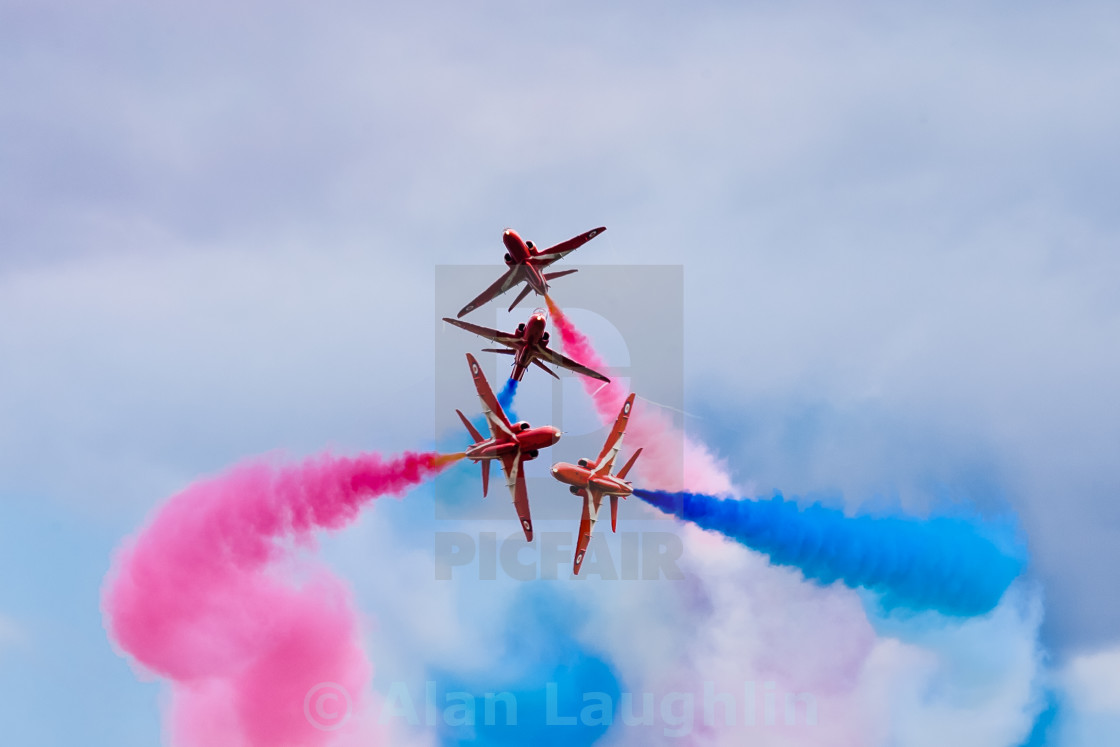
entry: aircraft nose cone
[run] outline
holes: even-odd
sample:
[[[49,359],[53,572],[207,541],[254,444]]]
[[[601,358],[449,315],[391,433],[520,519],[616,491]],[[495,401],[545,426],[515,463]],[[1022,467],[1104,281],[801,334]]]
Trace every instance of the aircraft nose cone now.
[[[555,444],[560,440],[561,436],[561,432],[557,428],[553,427],[552,430],[552,443]]]

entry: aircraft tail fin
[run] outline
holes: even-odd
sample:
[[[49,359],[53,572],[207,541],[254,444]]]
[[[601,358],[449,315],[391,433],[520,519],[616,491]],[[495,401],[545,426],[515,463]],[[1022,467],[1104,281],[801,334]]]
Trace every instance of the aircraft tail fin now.
[[[491,348],[489,349],[482,349],[482,352],[488,352],[500,354],[504,354],[515,355],[516,351],[507,348],[499,349],[495,349]]]
[[[617,532],[617,521],[619,498],[617,495],[610,495],[611,515],[611,524],[612,532]]]
[[[549,273],[544,273],[544,278],[548,281],[577,272],[579,269],[570,269],[567,270]]]

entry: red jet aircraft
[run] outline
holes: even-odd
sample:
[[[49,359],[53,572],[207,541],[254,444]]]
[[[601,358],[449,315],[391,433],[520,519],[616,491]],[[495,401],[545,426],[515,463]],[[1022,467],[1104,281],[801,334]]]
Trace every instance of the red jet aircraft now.
[[[481,464],[484,498],[488,490],[489,468],[490,460],[500,460],[505,473],[516,511],[520,519],[527,541],[532,541],[532,526],[523,466],[523,462],[536,458],[539,454],[539,450],[555,444],[561,437],[561,431],[551,426],[533,428],[525,421],[511,424],[492,391],[475,358],[468,353],[467,358],[492,438],[484,439],[460,410],[455,410],[475,441],[465,452],[465,457]]]
[[[536,248],[531,241],[525,242],[513,229],[507,229],[502,236],[507,251],[503,258],[509,268],[506,273],[458,313],[456,318],[460,318],[524,281],[526,286],[509,308],[510,312],[531,290],[542,296],[548,291],[548,281],[578,271],[574,269],[545,274],[542,270],[606,230],[605,226],[599,227],[542,251]]]
[[[472,324],[445,317],[443,321],[508,347],[499,349],[484,349],[484,352],[514,355],[514,369],[510,377],[517,381],[521,381],[528,366],[534,364],[554,377],[559,378],[556,373],[543,364],[542,360],[578,373],[606,382],[610,381],[607,377],[568,358],[548,348],[549,333],[545,331],[546,319],[544,310],[535,310],[526,323],[519,324],[515,332],[509,333]]]
[[[583,497],[583,510],[572,573],[578,574],[595,525],[604,495],[610,497],[612,531],[616,531],[619,495],[624,498],[633,493],[632,485],[624,479],[643,449],[637,450],[616,476],[610,474],[615,459],[618,455],[630,412],[636,395],[631,393],[623,406],[598,458],[594,461],[579,459],[577,465],[558,463],[551,468],[552,475],[561,482],[570,485],[569,492]]]

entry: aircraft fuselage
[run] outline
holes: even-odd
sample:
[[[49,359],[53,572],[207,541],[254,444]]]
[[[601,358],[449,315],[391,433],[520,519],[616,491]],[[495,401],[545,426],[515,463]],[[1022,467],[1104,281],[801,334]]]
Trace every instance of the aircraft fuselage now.
[[[514,363],[514,369],[510,377],[517,381],[521,381],[527,369],[532,363],[545,332],[546,321],[543,313],[535,312],[529,319],[522,333],[521,340],[518,346]]]
[[[544,296],[548,289],[548,285],[539,269],[528,261],[534,254],[534,249],[512,229],[506,229],[503,235],[503,243],[507,251],[507,264],[512,267],[517,267],[521,280],[527,282],[534,291]]]
[[[514,427],[515,435],[486,439],[468,447],[465,453],[468,458],[473,460],[496,459],[522,452],[526,454],[525,459],[535,458],[530,454],[558,443],[561,436],[560,430],[552,426],[546,426],[519,430],[521,423],[515,423]]]
[[[576,490],[591,488],[606,495],[621,496],[630,496],[633,491],[632,487],[625,481],[609,474],[600,475],[592,473],[593,465],[587,467],[561,462],[554,465],[551,469],[551,473],[557,480],[570,486]]]

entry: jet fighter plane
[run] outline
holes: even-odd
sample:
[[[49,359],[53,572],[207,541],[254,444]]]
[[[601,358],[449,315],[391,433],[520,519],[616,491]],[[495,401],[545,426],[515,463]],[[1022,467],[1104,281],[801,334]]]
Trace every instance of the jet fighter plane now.
[[[576,465],[561,462],[554,465],[551,470],[552,475],[561,482],[569,485],[570,492],[583,498],[583,510],[573,567],[573,574],[578,574],[595,525],[604,495],[610,497],[612,531],[617,531],[617,513],[619,496],[624,498],[633,493],[632,485],[624,479],[643,449],[638,449],[615,476],[610,473],[621,446],[622,439],[636,395],[632,392],[624,404],[597,460],[579,459]]]
[[[510,311],[532,291],[544,296],[549,288],[548,281],[578,271],[574,269],[544,274],[542,270],[605,231],[606,227],[599,227],[543,250],[539,250],[531,241],[525,241],[512,229],[507,229],[503,235],[503,242],[507,250],[504,258],[508,271],[480,295],[458,312],[457,319],[462,317],[524,281],[525,287],[510,306]]]
[[[515,509],[520,519],[527,541],[532,541],[532,526],[523,466],[523,462],[536,458],[539,454],[539,450],[555,444],[561,437],[560,429],[550,426],[532,428],[525,420],[511,425],[475,359],[469,352],[466,356],[491,434],[490,438],[485,440],[460,410],[455,410],[474,440],[473,444],[465,450],[465,458],[481,463],[484,498],[488,492],[489,469],[490,460],[500,460],[512,496]]]
[[[578,373],[606,382],[610,381],[606,376],[582,365],[547,347],[549,340],[549,333],[545,331],[546,319],[544,311],[539,309],[534,311],[526,323],[519,324],[515,332],[509,333],[444,317],[443,321],[505,346],[507,348],[490,348],[483,351],[515,356],[511,378],[517,381],[521,381],[529,365],[536,365],[554,377],[559,378],[555,372],[543,364],[542,360]]]

